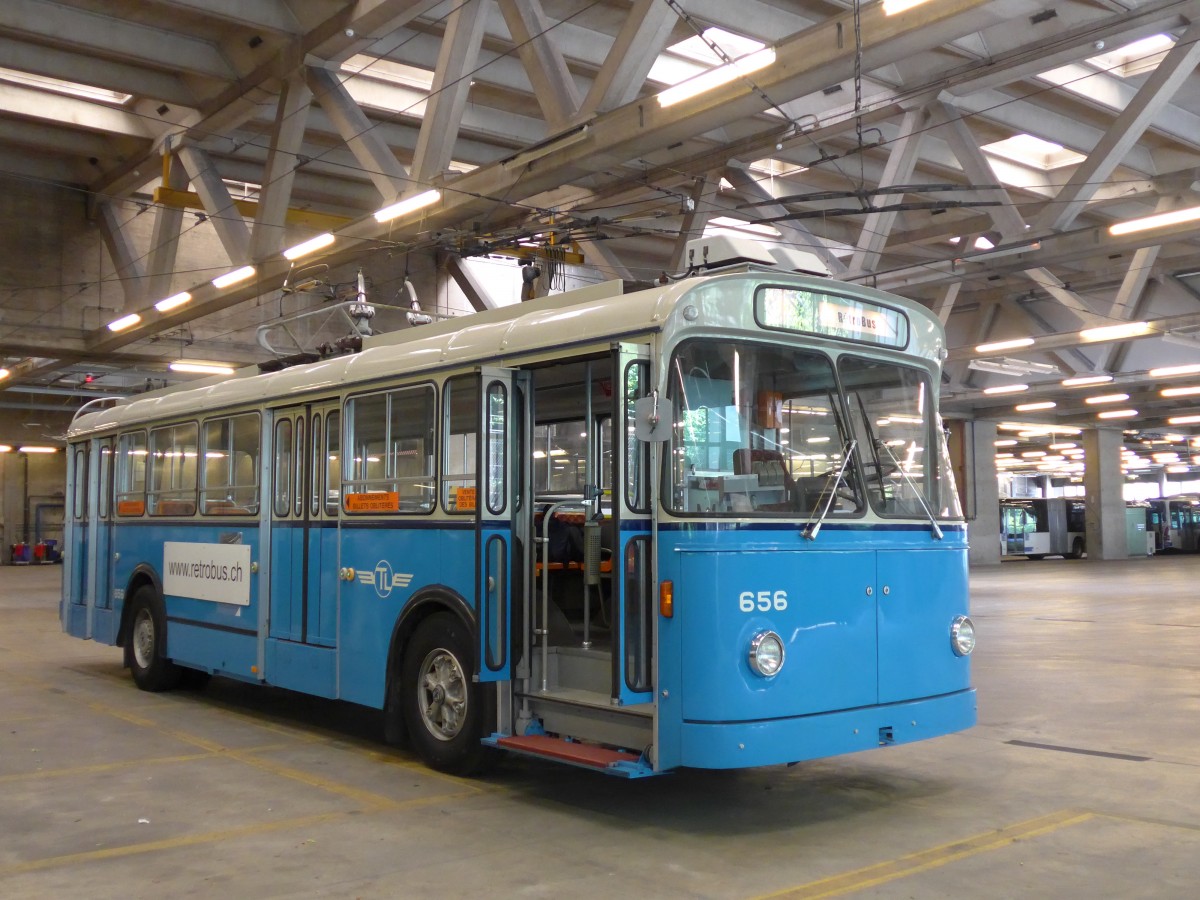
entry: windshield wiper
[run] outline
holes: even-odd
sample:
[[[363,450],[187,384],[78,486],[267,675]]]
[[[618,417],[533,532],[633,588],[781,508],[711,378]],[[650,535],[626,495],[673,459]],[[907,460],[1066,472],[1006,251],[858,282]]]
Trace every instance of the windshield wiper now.
[[[943,533],[937,523],[934,515],[926,502],[922,491],[917,486],[883,440],[877,438],[874,443],[877,451],[881,449],[888,457],[912,490],[926,515],[931,526],[931,532],[935,540],[943,540]],[[880,474],[882,480],[882,468]]]
[[[819,533],[823,523],[837,495],[837,491],[843,481],[845,472],[857,444],[856,439],[850,439],[843,449],[843,455],[841,463],[836,472],[831,472],[822,488],[821,496],[825,499],[824,507],[821,511],[815,522],[810,522],[801,533],[806,540],[815,540]],[[812,513],[816,512],[815,505]],[[819,497],[817,505],[821,502]],[[830,487],[831,478],[833,482]]]

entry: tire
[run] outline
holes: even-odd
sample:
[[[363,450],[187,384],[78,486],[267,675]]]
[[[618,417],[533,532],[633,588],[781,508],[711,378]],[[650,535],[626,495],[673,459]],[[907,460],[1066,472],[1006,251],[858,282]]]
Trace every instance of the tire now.
[[[1027,559],[1037,561],[1043,560],[1045,558],[1045,554],[1027,554]]]
[[[173,689],[178,686],[183,674],[182,669],[166,657],[166,618],[162,602],[153,588],[146,584],[135,592],[131,601],[129,632],[125,644],[125,663],[130,668],[133,680],[139,689],[151,692],[159,692]]]
[[[485,727],[494,719],[494,694],[491,688],[472,681],[474,651],[469,631],[458,618],[449,613],[437,613],[422,621],[405,648],[401,668],[402,703],[407,734],[412,748],[425,763],[436,770],[459,775],[478,774],[495,761],[498,752],[481,744]]]
[[[1071,554],[1069,554],[1069,558],[1077,560],[1083,558],[1085,551],[1085,545],[1082,538],[1076,538],[1073,542]]]

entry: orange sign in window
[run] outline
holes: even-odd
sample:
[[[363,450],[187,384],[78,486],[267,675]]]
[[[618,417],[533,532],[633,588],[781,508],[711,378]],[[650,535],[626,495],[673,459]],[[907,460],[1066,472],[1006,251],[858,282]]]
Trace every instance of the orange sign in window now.
[[[120,500],[117,505],[117,512],[119,516],[140,516],[144,514],[145,510],[145,502],[142,500]]]
[[[395,492],[370,492],[368,493],[350,493],[345,496],[345,508],[347,512],[356,513],[371,513],[394,512],[399,510],[399,494]]]
[[[474,511],[476,508],[476,488],[472,487],[460,487],[456,489],[455,499],[457,511]]]

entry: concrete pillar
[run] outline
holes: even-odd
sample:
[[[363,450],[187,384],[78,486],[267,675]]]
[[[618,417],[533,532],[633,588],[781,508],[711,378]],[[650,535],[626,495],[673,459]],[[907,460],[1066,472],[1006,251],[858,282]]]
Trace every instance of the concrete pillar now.
[[[1168,496],[1168,480],[1165,465],[1158,471],[1158,481],[1159,497],[1164,497]]]
[[[1125,559],[1128,554],[1123,493],[1124,479],[1121,470],[1120,454],[1122,441],[1122,431],[1110,429],[1097,429],[1084,431],[1082,443],[1085,453],[1085,512],[1087,555],[1090,560]]]
[[[1048,498],[1051,496],[1052,483],[1051,485],[1051,475],[1041,475],[1036,478],[1041,492],[1041,497]]]
[[[969,549],[969,564],[973,566],[999,564],[1001,556],[999,514],[999,497],[995,458],[995,444],[997,430],[994,422],[980,420],[962,421],[950,421],[950,450],[961,500],[968,525]]]

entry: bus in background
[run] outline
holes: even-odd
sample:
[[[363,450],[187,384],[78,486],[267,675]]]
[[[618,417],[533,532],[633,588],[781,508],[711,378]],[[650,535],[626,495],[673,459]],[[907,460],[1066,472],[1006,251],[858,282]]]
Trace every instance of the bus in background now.
[[[1156,552],[1183,552],[1192,553],[1200,551],[1200,495],[1190,494],[1180,494],[1169,497],[1148,499],[1147,528],[1154,533]]]
[[[732,768],[779,764],[930,738],[970,727],[977,717],[968,660],[975,641],[968,613],[966,532],[936,406],[946,339],[938,319],[919,304],[859,286],[743,263],[634,294],[604,285],[362,340],[359,352],[128,399],[78,417],[69,432],[70,550],[60,617],[69,634],[121,647],[137,687],[155,692],[216,674],[382,709],[387,738],[406,741],[429,766],[458,773],[478,772],[504,750],[633,778],[681,767]],[[721,246],[713,240],[702,256],[713,266]]]
[[[1047,556],[1056,555],[1071,559],[1081,559],[1086,552],[1085,521],[1085,504],[1081,498],[1054,498],[1002,499],[1000,503],[1001,539],[1001,555],[1023,555],[1032,560],[1041,560]]]

